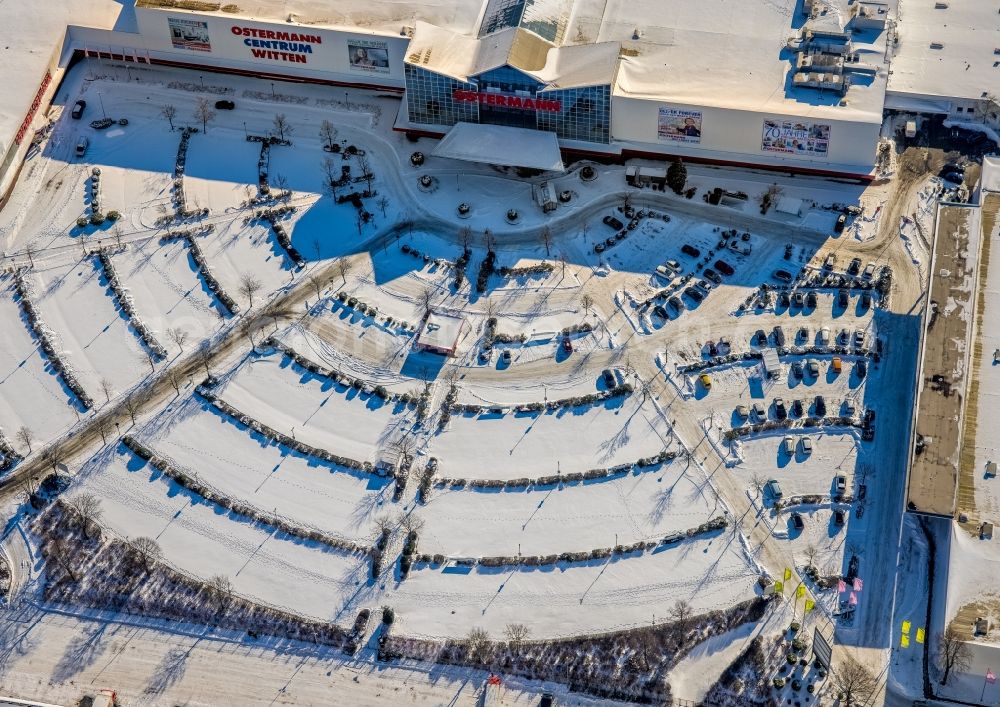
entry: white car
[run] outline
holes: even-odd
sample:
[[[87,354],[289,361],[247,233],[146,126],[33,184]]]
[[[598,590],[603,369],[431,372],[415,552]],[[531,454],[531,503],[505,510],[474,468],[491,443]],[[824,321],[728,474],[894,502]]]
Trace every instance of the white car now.
[[[89,139],[85,136],[81,136],[76,145],[75,152],[78,157],[82,157],[86,152],[89,145]]]

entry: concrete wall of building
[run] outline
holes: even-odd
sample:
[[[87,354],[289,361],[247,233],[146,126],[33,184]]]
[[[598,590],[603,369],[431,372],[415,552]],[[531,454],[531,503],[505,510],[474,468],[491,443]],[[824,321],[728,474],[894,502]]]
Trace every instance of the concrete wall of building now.
[[[668,103],[661,101],[612,96],[612,140],[629,147],[643,146],[648,152],[716,160],[721,159],[787,166],[791,169],[828,169],[835,165],[840,172],[849,167],[851,172],[868,173],[874,164],[880,124],[787,116],[731,109],[713,108]],[[828,134],[828,140],[800,137],[787,140],[769,140],[765,147],[765,120],[781,126],[787,121],[794,126],[814,127],[813,134]],[[700,135],[685,134],[676,127],[686,122],[689,127],[698,129]],[[817,126],[828,126],[828,131]]]
[[[326,82],[403,89],[403,60],[408,41],[407,37],[358,32],[350,32],[286,23],[256,21],[222,15],[200,14],[145,8],[136,8],[138,33],[105,31],[71,26],[70,33],[74,48],[115,53],[130,49],[147,54],[155,61],[231,69],[243,72],[285,76]],[[355,58],[360,49],[368,55],[367,60],[359,61]],[[186,32],[190,39],[176,38],[174,34]]]

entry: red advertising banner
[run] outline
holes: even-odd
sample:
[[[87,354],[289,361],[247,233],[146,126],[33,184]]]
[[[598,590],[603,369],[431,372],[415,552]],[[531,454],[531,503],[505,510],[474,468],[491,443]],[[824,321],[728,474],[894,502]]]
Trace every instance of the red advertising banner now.
[[[518,109],[557,113],[561,111],[561,100],[545,99],[493,92],[486,92],[461,89],[453,89],[453,99],[462,102],[474,102],[490,106],[505,107]]]

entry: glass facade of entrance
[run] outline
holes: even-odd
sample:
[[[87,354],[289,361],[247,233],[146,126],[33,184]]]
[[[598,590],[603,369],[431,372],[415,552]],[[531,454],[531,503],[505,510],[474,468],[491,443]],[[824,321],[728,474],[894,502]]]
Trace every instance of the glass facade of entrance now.
[[[484,72],[467,83],[408,64],[405,68],[407,109],[410,123],[434,126],[451,126],[460,121],[553,131],[561,139],[606,144],[610,142],[610,86],[604,85],[546,91],[542,91],[543,86],[526,74],[507,66]]]

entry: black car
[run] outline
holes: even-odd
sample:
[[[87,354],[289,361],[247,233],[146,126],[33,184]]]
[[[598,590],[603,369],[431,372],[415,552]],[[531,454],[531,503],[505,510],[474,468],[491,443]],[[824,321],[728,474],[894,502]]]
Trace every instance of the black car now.
[[[668,319],[668,314],[665,308],[661,305],[657,304],[653,310],[654,314],[664,319]]]
[[[814,402],[815,412],[816,416],[820,417],[824,417],[826,413],[826,405],[825,400],[822,395],[817,395]]]
[[[774,401],[775,415],[778,420],[783,420],[787,418],[787,410],[784,402],[782,398],[776,398]]]
[[[606,248],[605,244],[602,242],[596,244],[594,249],[596,254],[597,253],[602,253]]]
[[[724,275],[729,276],[734,275],[734,268],[722,259],[715,261],[714,265],[716,269]]]
[[[857,375],[859,379],[865,379],[867,372],[867,363],[863,360],[858,360],[856,365],[856,369]]]
[[[861,304],[862,308],[866,310],[870,308],[872,303],[872,296],[870,291],[866,290],[862,292],[861,299]]]
[[[610,390],[617,386],[617,381],[613,372],[609,369],[604,369],[601,374],[605,387]]]
[[[803,530],[804,526],[804,522],[802,516],[798,513],[793,513],[791,516],[791,521],[792,525],[795,530],[799,531]]]
[[[538,707],[553,707],[553,695],[550,693],[543,693]]]
[[[681,299],[677,296],[673,296],[668,300],[668,304],[677,311],[679,312],[683,310],[683,303]]]
[[[78,100],[75,104],[71,112],[71,117],[77,120],[81,118],[83,114],[84,110],[86,106],[86,101],[82,100]]]
[[[791,414],[795,417],[801,417],[803,413],[803,405],[801,399],[794,399],[791,404]]]
[[[847,289],[840,289],[838,292],[838,305],[843,308],[847,308],[849,300],[849,295]]]
[[[694,258],[700,257],[701,252],[700,250],[688,244],[682,245],[681,251],[686,254]]]
[[[693,287],[687,287],[683,292],[695,302],[700,302],[704,299],[704,295],[697,289]]]
[[[773,333],[775,344],[780,347],[785,345],[785,336],[782,328],[780,325],[776,325],[773,329]]]
[[[613,229],[613,230],[618,231],[624,228],[624,224],[620,221],[612,216],[608,215],[603,218],[603,223],[607,225]]]
[[[792,279],[792,274],[784,270],[779,269],[773,272],[774,278],[782,282],[789,283]]]
[[[613,246],[616,242],[616,241],[612,236],[611,238],[607,238],[605,241],[605,245],[609,247]]]
[[[845,515],[844,511],[840,509],[835,509],[833,518],[835,525],[839,526],[843,526],[845,522]]]
[[[815,308],[817,305],[817,294],[813,291],[809,291],[806,296],[806,305],[811,308]]]
[[[702,275],[708,280],[716,284],[721,284],[722,279],[714,270],[710,269],[705,269]]]
[[[855,256],[851,261],[847,269],[847,273],[851,275],[856,275],[860,272],[861,264],[861,259]]]
[[[223,99],[216,102],[215,104],[215,108],[221,110],[233,110],[235,107],[235,103],[230,100]]]
[[[778,302],[779,306],[786,307],[790,306],[790,299],[789,294],[785,291],[781,291],[778,296]]]

